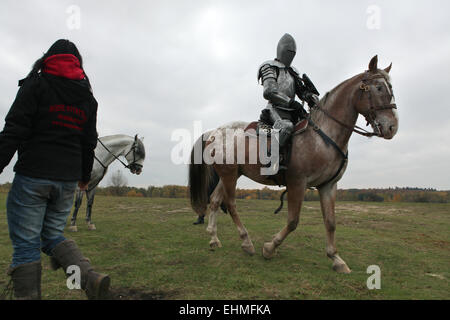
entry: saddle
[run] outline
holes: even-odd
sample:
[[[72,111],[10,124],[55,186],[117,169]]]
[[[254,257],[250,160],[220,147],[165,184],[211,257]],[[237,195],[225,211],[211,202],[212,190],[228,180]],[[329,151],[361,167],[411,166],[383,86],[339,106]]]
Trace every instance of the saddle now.
[[[243,131],[250,135],[250,131],[254,132],[257,138],[262,132],[269,138],[273,129],[272,125],[261,121],[252,121]],[[306,131],[309,122],[307,118],[304,118],[297,122],[291,135],[291,136],[298,135]],[[277,174],[267,177],[280,186],[285,186],[286,183],[284,175],[279,172]],[[287,153],[287,159],[289,159],[291,153],[292,143],[290,142],[285,146]],[[270,152],[270,141],[268,144],[268,152]],[[279,149],[280,153],[283,151]]]
[[[263,132],[269,136],[272,130],[272,125],[259,121],[252,121],[244,130],[244,132],[249,132],[247,131],[253,130],[255,131],[257,136],[258,136],[260,132]],[[308,125],[308,119],[302,119],[294,126],[294,130],[292,134],[293,135],[297,135],[302,133],[307,129]]]

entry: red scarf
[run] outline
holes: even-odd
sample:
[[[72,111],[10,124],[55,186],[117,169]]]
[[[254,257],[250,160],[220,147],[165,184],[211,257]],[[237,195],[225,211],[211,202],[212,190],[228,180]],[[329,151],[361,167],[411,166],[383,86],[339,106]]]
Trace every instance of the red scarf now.
[[[85,75],[83,69],[81,69],[79,60],[75,56],[71,54],[57,54],[49,57],[45,59],[43,72],[48,73],[53,75],[70,79],[75,80],[81,80],[85,78]]]

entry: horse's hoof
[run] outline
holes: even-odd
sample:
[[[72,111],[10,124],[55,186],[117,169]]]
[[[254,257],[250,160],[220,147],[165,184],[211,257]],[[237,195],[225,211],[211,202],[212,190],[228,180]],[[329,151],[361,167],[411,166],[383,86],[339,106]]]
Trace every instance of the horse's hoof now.
[[[244,251],[245,252],[251,256],[253,256],[255,254],[255,250],[253,245],[251,244],[242,244],[241,247]]]
[[[68,227],[68,230],[71,232],[77,232],[78,230],[77,231],[77,226],[76,225],[72,225]]]
[[[91,230],[96,230],[95,224],[88,224],[88,230],[93,231]]]
[[[264,244],[262,251],[263,256],[265,259],[269,259],[273,258],[275,252],[273,243],[269,242],[268,242]]]
[[[340,263],[336,264],[333,264],[333,270],[339,273],[347,274],[351,273],[351,269],[344,263]]]
[[[211,250],[215,250],[217,248],[221,248],[222,246],[221,241],[217,239],[218,240],[211,240],[209,244]]]

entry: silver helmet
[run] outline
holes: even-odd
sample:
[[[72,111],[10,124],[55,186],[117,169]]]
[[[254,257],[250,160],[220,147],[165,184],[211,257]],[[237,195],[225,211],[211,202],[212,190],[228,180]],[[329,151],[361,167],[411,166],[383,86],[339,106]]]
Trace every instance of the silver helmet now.
[[[277,50],[277,60],[278,60],[284,64],[285,66],[289,67],[295,56],[296,52],[296,44],[294,39],[291,35],[286,33],[282,37],[279,41],[278,43]]]

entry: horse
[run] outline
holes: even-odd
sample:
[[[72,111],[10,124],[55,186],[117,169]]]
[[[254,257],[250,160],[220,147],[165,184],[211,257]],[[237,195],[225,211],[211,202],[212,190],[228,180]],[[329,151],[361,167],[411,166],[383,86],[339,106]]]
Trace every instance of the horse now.
[[[93,168],[91,172],[91,177],[86,191],[85,191],[87,200],[86,219],[88,230],[96,230],[95,225],[91,222],[92,208],[95,196],[96,188],[106,174],[109,165],[117,159],[125,168],[129,169],[132,174],[141,174],[145,157],[145,148],[141,138],[140,140],[136,134],[134,138],[127,135],[118,134],[98,138],[98,142],[95,151]],[[75,195],[74,209],[68,231],[77,232],[76,220],[78,211],[81,205],[84,192],[77,187]],[[118,157],[122,156],[127,160],[127,165]]]
[[[342,177],[348,165],[348,142],[353,132],[369,137],[374,136],[389,140],[394,137],[398,129],[398,114],[389,73],[392,67],[392,63],[385,69],[378,69],[378,56],[374,56],[370,61],[368,70],[347,79],[326,94],[315,106],[311,107],[305,124],[301,125],[302,129],[291,136],[291,150],[288,159],[289,166],[281,178],[288,194],[288,213],[286,226],[273,236],[272,240],[264,243],[262,250],[263,258],[272,259],[277,249],[291,232],[297,228],[305,192],[309,188],[315,188],[319,191],[321,209],[327,237],[326,254],[332,261],[332,270],[341,273],[351,273],[350,269],[338,253],[335,241],[336,222],[335,217],[335,207],[337,183]],[[211,237],[209,245],[213,250],[222,246],[217,234],[217,218],[219,205],[224,202],[230,215],[238,230],[239,236],[242,241],[241,247],[248,255],[253,255],[255,250],[247,230],[242,223],[237,212],[235,198],[236,185],[239,177],[243,175],[259,183],[266,185],[280,185],[274,177],[261,174],[262,164],[259,157],[257,163],[249,163],[249,156],[260,155],[258,145],[249,143],[255,138],[244,131],[250,126],[248,122],[240,121],[226,124],[203,136],[196,142],[202,144],[202,159],[195,164],[194,146],[191,153],[191,162],[189,166],[189,183],[191,206],[200,218],[206,212],[208,201],[210,213],[207,230]],[[372,133],[355,125],[360,113],[372,127]],[[239,163],[236,157],[238,145],[245,145],[245,163]],[[224,136],[224,131],[234,129],[236,133],[230,141],[216,138]],[[209,198],[208,189],[215,171],[219,178],[213,181],[217,185]],[[207,164],[204,157],[208,150],[215,160]],[[225,159],[226,150],[234,151],[232,160]]]

